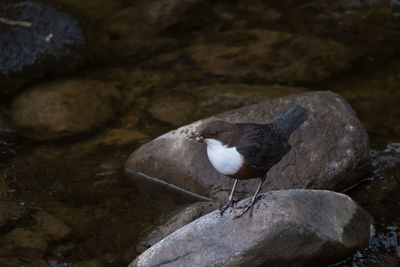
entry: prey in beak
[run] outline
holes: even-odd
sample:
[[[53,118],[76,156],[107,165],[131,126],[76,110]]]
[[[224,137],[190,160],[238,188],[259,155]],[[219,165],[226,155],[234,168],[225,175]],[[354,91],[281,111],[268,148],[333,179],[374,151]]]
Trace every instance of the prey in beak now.
[[[197,141],[201,143],[204,141],[203,137],[199,134],[201,133],[193,133],[189,136],[186,137],[190,140],[194,140]]]

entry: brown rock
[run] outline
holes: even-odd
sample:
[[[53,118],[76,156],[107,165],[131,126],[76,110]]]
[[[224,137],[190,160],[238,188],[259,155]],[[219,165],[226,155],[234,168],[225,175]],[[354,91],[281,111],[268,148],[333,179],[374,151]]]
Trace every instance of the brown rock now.
[[[121,60],[126,61],[138,61],[146,57],[173,47],[177,47],[178,45],[175,39],[166,37],[159,34],[167,29],[174,26],[190,27],[193,22],[198,22],[199,20],[194,18],[202,18],[198,13],[198,7],[204,4],[205,0],[189,0],[185,1],[173,0],[153,0],[149,1],[142,1],[128,8],[125,8],[121,11],[110,17],[107,16],[104,24],[108,34],[100,41],[107,51],[113,56],[118,55]]]
[[[100,127],[110,120],[118,109],[118,105],[121,95],[114,84],[90,80],[65,80],[41,85],[26,92],[17,97],[12,106],[12,121],[19,128],[24,129],[23,134],[28,137],[40,140],[54,139],[71,136],[88,132]]]
[[[233,219],[237,211],[230,208],[222,217],[217,210],[202,217],[171,234],[150,248],[133,261],[129,266],[159,266],[163,265],[178,266],[325,266],[348,258],[358,250],[367,246],[373,232],[373,218],[348,196],[330,191],[320,190],[290,190],[274,191],[263,194],[260,200],[256,203],[253,216],[243,216],[238,219]],[[239,202],[237,206],[243,206],[248,203],[249,199]]]
[[[201,195],[207,195],[213,198],[225,200],[234,181],[218,173],[211,165],[207,157],[205,144],[188,141],[186,137],[192,132],[198,131],[206,123],[211,120],[220,119],[232,122],[245,122],[266,123],[291,103],[295,103],[307,108],[310,118],[291,135],[289,142],[292,146],[291,151],[276,165],[269,172],[263,191],[278,189],[303,188],[314,188],[336,190],[342,190],[358,181],[369,162],[369,141],[368,136],[351,107],[339,96],[330,92],[312,92],[284,97],[226,112],[213,117],[198,121],[167,133],[142,146],[132,153],[125,165],[125,169],[132,174],[140,172]],[[254,192],[259,180],[242,181],[238,183],[237,196],[249,196]]]
[[[272,83],[291,84],[305,82],[317,82],[328,78],[334,74],[345,69],[359,55],[348,47],[338,42],[283,32],[278,32],[258,30],[220,32],[209,40],[201,40],[190,49],[192,59],[205,71],[216,75],[227,76],[233,79],[266,81]]]
[[[14,242],[16,246],[32,248],[38,250],[45,251],[47,248],[47,236],[44,234],[34,231],[22,228],[16,228],[6,235],[6,238],[13,241]]]
[[[35,215],[36,223],[36,227],[40,232],[45,233],[52,237],[54,240],[58,240],[68,235],[71,229],[64,222],[57,218],[44,211],[38,211]]]

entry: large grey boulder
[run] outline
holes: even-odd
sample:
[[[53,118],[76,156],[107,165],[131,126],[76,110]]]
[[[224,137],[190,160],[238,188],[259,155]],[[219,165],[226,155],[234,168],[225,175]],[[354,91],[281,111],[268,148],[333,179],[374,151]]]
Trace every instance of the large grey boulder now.
[[[255,205],[252,218],[246,215],[234,220],[236,211],[231,208],[221,217],[218,210],[204,216],[176,231],[150,248],[133,261],[129,266],[268,266],[322,266],[330,264],[346,259],[358,250],[367,246],[373,231],[373,220],[371,216],[346,195],[324,190],[291,190],[273,191],[263,194],[261,199]],[[238,206],[244,206],[249,199],[239,202]]]
[[[244,122],[267,123],[291,103],[295,103],[307,108],[310,118],[291,135],[289,142],[292,146],[291,151],[276,165],[269,172],[266,182],[263,187],[263,192],[275,189],[308,188],[338,190],[342,190],[357,182],[369,162],[369,141],[368,136],[349,104],[338,95],[331,92],[312,92],[279,98],[230,111],[187,125],[165,134],[148,143],[143,145],[131,154],[124,168],[133,175],[142,173],[198,194],[225,200],[234,181],[218,173],[212,166],[207,158],[205,145],[187,140],[187,135],[200,129],[210,120],[221,119],[230,122]],[[236,196],[250,196],[255,190],[259,180],[239,181]]]

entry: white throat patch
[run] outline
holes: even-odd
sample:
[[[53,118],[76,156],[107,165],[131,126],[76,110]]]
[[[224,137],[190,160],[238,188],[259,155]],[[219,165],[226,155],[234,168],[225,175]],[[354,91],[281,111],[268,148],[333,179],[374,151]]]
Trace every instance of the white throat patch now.
[[[243,163],[243,157],[236,149],[236,147],[231,147],[229,148],[221,142],[215,139],[210,139],[208,138],[204,140],[207,145],[207,154],[210,161],[214,168],[219,172],[225,175],[233,175],[239,170]]]

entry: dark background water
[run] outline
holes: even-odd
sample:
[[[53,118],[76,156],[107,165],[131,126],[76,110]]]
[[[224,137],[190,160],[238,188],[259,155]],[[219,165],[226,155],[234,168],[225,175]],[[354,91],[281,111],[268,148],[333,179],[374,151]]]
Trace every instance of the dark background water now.
[[[141,236],[189,201],[187,198],[166,193],[157,195],[141,191],[134,180],[124,172],[123,165],[130,153],[139,146],[165,132],[190,122],[228,109],[287,94],[319,90],[331,90],[341,95],[351,104],[370,136],[372,167],[364,182],[346,192],[375,217],[377,233],[370,246],[339,266],[397,266],[400,260],[400,248],[398,242],[400,231],[400,101],[400,6],[398,1],[226,1],[198,1],[196,8],[170,14],[163,9],[161,18],[155,21],[140,15],[143,10],[157,15],[156,3],[146,6],[143,1],[89,1],[59,0],[46,2],[78,18],[86,33],[90,50],[86,62],[75,72],[47,76],[30,84],[38,86],[50,80],[71,79],[93,79],[116,82],[133,100],[116,113],[112,120],[99,129],[80,135],[55,141],[37,141],[24,137],[20,131],[11,126],[1,140],[0,172],[6,184],[6,196],[2,204],[8,219],[0,224],[0,265],[15,266],[26,264],[33,266],[70,266],[124,266],[137,256],[136,246]],[[252,43],[248,36],[254,29],[291,34],[273,48],[284,53],[263,64],[265,76],[257,73],[259,66],[248,62],[246,57],[242,58],[243,66],[224,68],[225,62],[217,62],[215,67],[204,61],[208,56],[218,58],[215,51],[201,52],[192,48],[202,42],[212,45],[219,42],[226,51],[232,43]],[[56,219],[54,234],[48,233],[40,226],[38,216],[53,221],[38,211],[43,211]],[[0,112],[6,119],[12,116],[11,97],[1,101]],[[298,74],[298,67],[290,67],[297,62],[308,71]],[[20,246],[17,241],[32,244],[28,246]],[[240,50],[244,54],[254,52],[249,50]],[[247,68],[255,72],[242,73]]]

